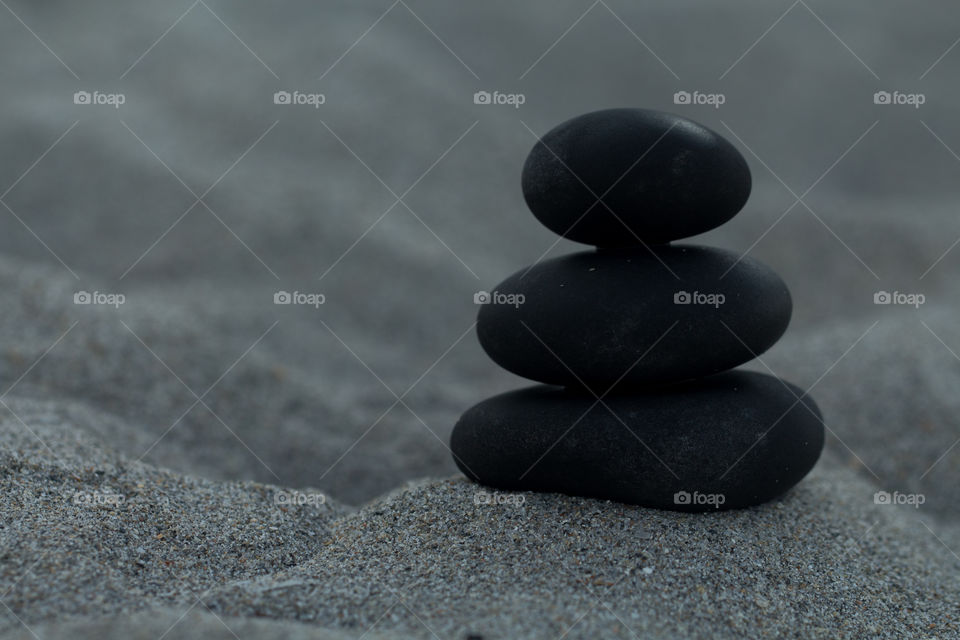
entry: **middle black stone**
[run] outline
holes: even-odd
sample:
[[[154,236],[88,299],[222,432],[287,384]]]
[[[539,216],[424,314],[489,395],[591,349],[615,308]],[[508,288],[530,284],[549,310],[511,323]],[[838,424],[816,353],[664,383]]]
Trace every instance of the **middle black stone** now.
[[[738,366],[764,352],[782,336],[789,322],[792,306],[789,290],[777,274],[763,263],[720,249],[688,245],[662,245],[649,248],[589,251],[559,257],[519,271],[497,286],[489,304],[480,309],[477,330],[481,346],[497,364],[518,375],[547,384],[578,386],[582,383],[600,393],[619,380],[622,387],[657,385],[706,376]]]

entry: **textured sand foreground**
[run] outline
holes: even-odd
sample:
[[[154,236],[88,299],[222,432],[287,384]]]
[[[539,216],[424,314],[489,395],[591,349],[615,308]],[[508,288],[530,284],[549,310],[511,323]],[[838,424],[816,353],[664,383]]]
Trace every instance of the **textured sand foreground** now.
[[[959,560],[930,533],[943,526],[909,508],[873,504],[873,487],[830,457],[785,499],[751,510],[690,516],[555,495],[522,494],[523,504],[476,504],[477,487],[461,478],[416,482],[351,512],[334,504],[279,508],[272,498],[281,488],[249,483],[214,483],[155,469],[94,446],[72,426],[89,415],[27,400],[10,405],[51,448],[42,447],[12,418],[0,423],[4,552],[0,581],[6,637],[29,637],[25,624],[43,637],[151,637],[175,626],[177,637],[229,637],[229,630],[266,637],[353,638],[369,630],[395,637],[464,637],[475,633],[485,638],[594,637],[755,637],[763,632],[788,637],[951,637],[958,633]],[[77,495],[124,495],[118,504],[77,503]]]

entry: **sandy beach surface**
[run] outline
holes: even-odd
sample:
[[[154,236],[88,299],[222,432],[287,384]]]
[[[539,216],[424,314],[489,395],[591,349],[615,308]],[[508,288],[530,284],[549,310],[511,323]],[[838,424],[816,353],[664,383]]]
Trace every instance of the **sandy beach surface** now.
[[[626,2],[488,2],[454,7],[438,2],[286,2],[266,8],[209,0],[179,3],[7,2],[0,9],[0,140],[0,638],[743,638],[960,638],[960,395],[956,187],[960,166],[958,26],[946,0],[909,6],[894,2],[637,5]],[[745,210],[723,227],[690,241],[750,254],[775,268],[792,290],[795,315],[783,340],[747,367],[789,379],[817,399],[828,427],[827,449],[811,475],[779,500],[748,510],[690,515],[549,494],[523,494],[489,505],[454,466],[446,443],[460,413],[485,397],[527,384],[486,359],[475,338],[473,296],[532,262],[581,248],[548,232],[526,211],[519,186],[521,166],[536,137],[571,115],[612,106],[639,106],[681,113],[729,137],[750,163],[755,187]],[[674,104],[677,91],[723,94],[722,106]],[[478,90],[524,96],[521,106],[474,103]],[[874,304],[880,292],[923,296],[922,304]],[[876,103],[876,92],[924,97],[921,105]],[[322,104],[276,104],[276,92],[323,97]],[[306,304],[274,305],[277,292],[299,293]]]

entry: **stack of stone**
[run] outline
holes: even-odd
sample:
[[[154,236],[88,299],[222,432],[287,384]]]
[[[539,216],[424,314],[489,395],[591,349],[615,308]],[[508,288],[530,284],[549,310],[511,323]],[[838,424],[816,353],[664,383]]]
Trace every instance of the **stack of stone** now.
[[[778,496],[801,480],[819,459],[825,431],[818,407],[802,390],[778,378],[754,372],[727,371],[763,353],[782,336],[793,310],[789,291],[777,274],[759,261],[716,248],[670,243],[715,228],[732,218],[746,202],[752,183],[746,160],[727,140],[697,123],[665,113],[636,109],[613,109],[585,114],[553,128],[532,150],[523,169],[523,192],[529,208],[543,224],[563,237],[595,246],[595,250],[567,255],[527,267],[502,282],[479,311],[478,336],[485,351],[500,367],[544,384],[490,397],[467,411],[454,428],[450,444],[458,466],[470,479],[498,489],[545,491],[607,499],[659,508],[698,511],[756,505]]]

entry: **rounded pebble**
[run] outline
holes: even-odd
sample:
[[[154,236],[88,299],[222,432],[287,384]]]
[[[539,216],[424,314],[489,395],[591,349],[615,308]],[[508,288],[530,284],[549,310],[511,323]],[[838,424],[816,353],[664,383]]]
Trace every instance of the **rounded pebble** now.
[[[738,366],[764,352],[780,338],[789,323],[793,304],[786,285],[772,269],[756,260],[724,250],[701,246],[667,245],[649,249],[588,251],[562,256],[519,271],[497,286],[479,313],[477,330],[481,346],[498,365],[523,377],[548,384],[581,385],[605,392],[610,385],[639,386],[667,383],[705,376]]]
[[[536,218],[554,232],[569,239],[598,246],[623,246],[664,243],[709,231],[733,217],[744,205],[751,190],[751,175],[744,157],[725,138],[697,123],[668,113],[634,108],[623,108],[590,112],[562,123],[544,135],[531,151],[523,168],[522,185],[525,200]]]
[[[545,386],[537,386],[501,394],[475,405],[462,416],[451,435],[451,446],[457,466],[472,480],[498,489],[513,491],[532,490],[614,500],[649,507],[685,511],[709,511],[758,505],[782,494],[804,477],[819,458],[825,437],[820,410],[800,389],[772,376],[737,370],[646,394],[610,395],[598,404],[594,395]]]

